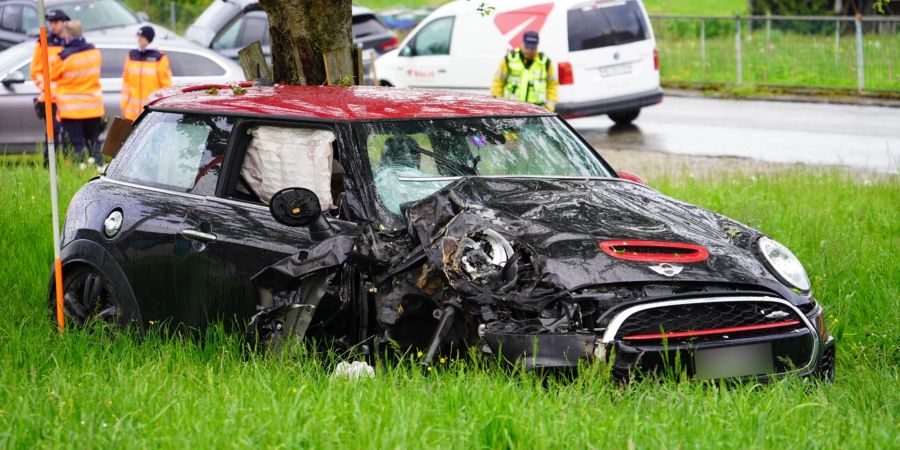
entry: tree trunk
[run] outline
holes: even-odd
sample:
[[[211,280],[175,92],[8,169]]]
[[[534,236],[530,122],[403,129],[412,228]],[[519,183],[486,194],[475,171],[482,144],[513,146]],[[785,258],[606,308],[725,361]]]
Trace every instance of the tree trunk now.
[[[351,0],[259,0],[260,5],[267,13],[270,25],[271,48],[274,82],[284,84],[299,84],[320,85],[326,83],[326,72],[323,54],[332,51],[345,48],[349,50],[353,46],[351,30],[352,20]]]

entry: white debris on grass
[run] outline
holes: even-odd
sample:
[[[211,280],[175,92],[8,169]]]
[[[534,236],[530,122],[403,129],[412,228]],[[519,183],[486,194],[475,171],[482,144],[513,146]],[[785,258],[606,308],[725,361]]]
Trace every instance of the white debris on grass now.
[[[359,361],[355,361],[351,363],[345,362],[338,363],[331,377],[332,379],[343,378],[354,380],[361,378],[374,378],[375,374],[374,368],[365,362]]]

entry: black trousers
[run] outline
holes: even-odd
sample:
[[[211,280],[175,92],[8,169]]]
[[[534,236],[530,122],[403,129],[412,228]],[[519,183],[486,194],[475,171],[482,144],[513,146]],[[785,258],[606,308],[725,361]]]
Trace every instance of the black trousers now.
[[[57,118],[57,105],[52,103],[53,128],[55,137],[54,142],[58,143],[62,141],[60,126],[60,122]],[[40,102],[35,100],[34,106],[35,108],[35,113],[40,120],[45,121],[45,103],[41,101]],[[43,153],[44,159],[44,165],[46,166],[48,162],[48,144],[45,140]],[[57,152],[61,149],[57,147]]]
[[[65,119],[61,120],[61,124],[64,134],[63,145],[71,145],[73,150],[73,158],[77,161],[83,161],[85,158],[84,154],[86,149],[89,156],[94,157],[96,166],[101,166],[104,164],[98,140],[102,129],[102,118],[92,118],[90,119]]]

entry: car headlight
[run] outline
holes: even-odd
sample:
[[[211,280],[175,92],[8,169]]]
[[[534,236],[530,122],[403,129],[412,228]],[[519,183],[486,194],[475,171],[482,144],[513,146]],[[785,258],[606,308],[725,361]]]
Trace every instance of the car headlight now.
[[[804,291],[808,291],[811,286],[808,276],[802,264],[799,260],[787,247],[768,237],[765,236],[758,239],[757,244],[758,248],[770,271],[784,283],[791,287]]]
[[[500,272],[513,254],[513,249],[507,240],[494,230],[486,229],[461,240],[455,258],[458,265],[470,279],[484,283],[500,276]]]

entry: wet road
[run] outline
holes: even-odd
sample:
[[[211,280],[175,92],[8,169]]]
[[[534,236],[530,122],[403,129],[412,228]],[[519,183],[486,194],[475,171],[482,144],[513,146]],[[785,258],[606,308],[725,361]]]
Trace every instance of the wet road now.
[[[633,126],[617,126],[605,116],[571,120],[572,125],[599,150],[606,148],[653,151],[692,155],[745,157],[771,162],[798,162],[821,165],[833,165],[896,173],[900,172],[900,108],[812,103],[735,100],[667,96],[661,104],[643,110]]]

